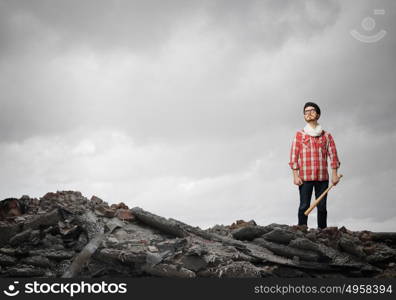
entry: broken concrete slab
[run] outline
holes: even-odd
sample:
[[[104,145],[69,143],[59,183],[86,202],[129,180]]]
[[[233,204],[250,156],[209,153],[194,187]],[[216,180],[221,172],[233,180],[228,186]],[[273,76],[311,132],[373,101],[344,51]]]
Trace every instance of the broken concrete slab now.
[[[161,277],[182,278],[194,278],[197,276],[194,272],[183,267],[167,264],[158,264],[154,266],[146,265],[145,264],[142,268],[145,273],[155,276]]]
[[[236,229],[232,231],[232,235],[234,239],[241,240],[245,240],[250,241],[257,237],[259,237],[271,231],[271,229],[267,227],[261,226],[248,225],[248,226],[241,227]]]
[[[319,261],[320,256],[316,252],[307,250],[302,250],[295,248],[271,242],[263,238],[257,238],[253,240],[253,244],[254,243],[267,249],[278,255],[290,258],[294,258],[296,256],[303,260],[315,262]]]
[[[58,214],[58,209],[55,209],[51,211],[50,212],[33,216],[25,221],[23,225],[24,230],[31,229],[37,229],[41,227],[56,225],[61,219],[59,212]]]
[[[269,241],[275,242],[278,243],[287,244],[292,240],[296,238],[297,238],[296,234],[290,231],[284,229],[278,228],[274,228],[274,229],[267,233],[262,235],[261,237]]]
[[[21,223],[14,224],[10,223],[12,224],[0,224],[0,246],[6,245],[12,237],[13,237],[21,231],[22,231],[23,224]]]
[[[0,266],[11,266],[15,265],[16,261],[17,261],[16,258],[13,257],[5,254],[0,254]]]
[[[138,207],[135,207],[131,209],[133,215],[140,221],[146,224],[176,237],[184,237],[188,235],[188,234],[179,224],[175,222],[153,214],[142,209]]]

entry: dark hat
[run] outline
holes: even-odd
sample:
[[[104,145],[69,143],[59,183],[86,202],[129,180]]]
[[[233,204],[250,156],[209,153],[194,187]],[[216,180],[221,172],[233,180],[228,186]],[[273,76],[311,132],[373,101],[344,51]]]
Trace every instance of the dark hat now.
[[[305,112],[305,108],[309,106],[310,106],[314,107],[318,115],[319,114],[320,116],[321,112],[321,111],[319,107],[316,103],[310,102],[306,102],[308,103],[305,103],[303,111],[303,113]]]

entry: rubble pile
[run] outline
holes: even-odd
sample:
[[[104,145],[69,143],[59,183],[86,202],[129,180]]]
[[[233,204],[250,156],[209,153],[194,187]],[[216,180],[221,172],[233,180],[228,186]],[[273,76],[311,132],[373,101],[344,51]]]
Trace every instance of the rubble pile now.
[[[396,232],[351,231],[345,228],[329,227],[325,229],[309,229],[305,226],[290,226],[282,224],[259,225],[253,220],[247,222],[240,220],[229,226],[217,225],[205,230],[192,226],[171,218],[164,218],[137,207],[130,209],[123,203],[110,205],[94,195],[88,200],[79,191],[60,191],[48,194],[39,199],[24,196],[19,199],[10,198],[0,201],[0,277],[110,277],[180,277],[184,278],[205,277],[315,277],[319,278],[342,277],[396,277]]]

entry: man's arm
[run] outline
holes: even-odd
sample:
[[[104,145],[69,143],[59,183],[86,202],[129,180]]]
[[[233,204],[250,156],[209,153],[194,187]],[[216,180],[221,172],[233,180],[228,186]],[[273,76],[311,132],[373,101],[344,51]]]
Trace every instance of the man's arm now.
[[[337,168],[333,169],[332,170],[332,181],[333,185],[336,185],[339,181],[340,178],[339,177],[337,173],[338,168],[337,170]]]
[[[330,162],[332,170],[332,182],[335,186],[338,183],[339,179],[339,177],[337,173],[340,166],[340,162],[338,156],[336,146],[333,138],[330,133],[329,136],[329,152]]]
[[[303,180],[302,179],[299,175],[299,170],[293,169],[293,183],[296,185],[301,185],[303,184]]]
[[[303,182],[299,175],[299,167],[298,160],[300,149],[300,144],[298,140],[298,133],[297,133],[292,143],[290,154],[290,160],[289,165],[291,168],[293,172],[293,180],[294,184],[299,185],[301,185]]]

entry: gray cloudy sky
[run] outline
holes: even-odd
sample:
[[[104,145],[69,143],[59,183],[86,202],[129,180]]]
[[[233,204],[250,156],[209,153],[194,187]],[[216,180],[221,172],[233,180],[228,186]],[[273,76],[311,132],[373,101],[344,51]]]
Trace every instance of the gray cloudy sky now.
[[[0,198],[28,196],[39,197],[52,190],[80,190],[87,198],[95,194],[110,203],[123,201],[131,207],[136,206],[204,228],[218,224],[229,224],[238,219],[253,220],[262,225],[273,223],[297,224],[298,187],[294,185],[288,163],[291,141],[296,131],[305,125],[302,113],[303,104],[311,98],[322,108],[321,125],[333,135],[337,146],[344,178],[330,193],[328,199],[328,226],[345,226],[353,230],[395,231],[396,223],[395,186],[396,112],[396,1],[295,1],[218,1],[214,0],[200,1],[20,1],[0,0]],[[374,36],[385,29],[386,35],[375,43],[356,40],[350,33],[353,29],[366,36]],[[316,211],[309,217],[309,226],[316,227]],[[386,14],[376,14],[374,9],[383,9]]]

